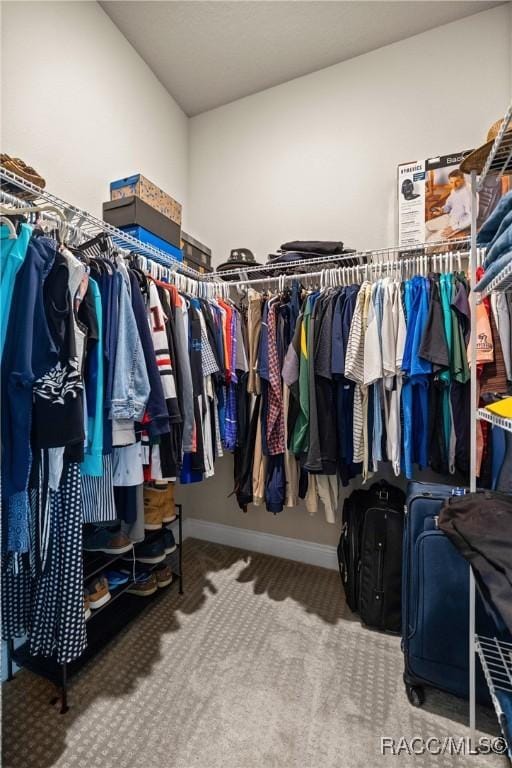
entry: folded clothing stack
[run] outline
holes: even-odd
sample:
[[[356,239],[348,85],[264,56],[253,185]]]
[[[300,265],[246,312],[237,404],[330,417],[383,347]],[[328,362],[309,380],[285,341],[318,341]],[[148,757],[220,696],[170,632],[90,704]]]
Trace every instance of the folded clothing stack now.
[[[495,209],[482,226],[477,237],[477,245],[488,248],[484,262],[485,274],[475,287],[476,292],[482,291],[491,281],[512,259],[512,191],[503,196]]]
[[[292,263],[300,260],[330,257],[338,255],[346,255],[354,252],[354,250],[345,248],[343,242],[339,241],[291,241],[281,245],[275,254],[269,254],[268,260],[267,264],[283,264]]]

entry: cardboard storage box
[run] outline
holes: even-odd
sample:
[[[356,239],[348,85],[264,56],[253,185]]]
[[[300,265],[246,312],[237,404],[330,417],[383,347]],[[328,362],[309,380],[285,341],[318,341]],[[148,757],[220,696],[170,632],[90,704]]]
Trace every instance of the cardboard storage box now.
[[[131,196],[103,203],[103,219],[114,226],[118,227],[138,225],[176,247],[181,248],[181,229],[179,225],[136,196]]]
[[[136,174],[129,177],[111,182],[110,187],[110,194],[111,200],[115,200],[125,197],[136,196],[176,223],[181,227],[182,215],[182,206],[169,195],[153,183],[140,174]]]
[[[139,225],[131,225],[118,227],[124,232],[128,233],[142,242],[158,248],[168,254],[173,258],[180,261],[183,260],[182,250],[155,235]]]
[[[181,244],[184,259],[193,266],[197,267],[202,266],[207,268],[211,268],[211,249],[206,246],[183,231],[181,237]],[[214,270],[208,269],[205,271],[212,271]]]
[[[206,266],[202,264],[198,263],[189,257],[183,257],[183,264],[186,266],[194,269],[201,274],[204,274],[214,272],[213,267],[209,266]]]

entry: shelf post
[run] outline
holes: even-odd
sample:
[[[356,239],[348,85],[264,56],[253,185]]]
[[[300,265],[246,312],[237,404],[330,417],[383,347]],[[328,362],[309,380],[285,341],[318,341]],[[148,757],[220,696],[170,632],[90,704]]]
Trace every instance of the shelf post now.
[[[471,327],[471,366],[470,397],[471,401],[470,416],[470,492],[476,492],[477,462],[477,373],[476,316],[477,297],[474,288],[476,284],[477,256],[477,216],[478,208],[477,175],[474,169],[471,173],[471,236],[470,259],[470,282],[471,286],[470,297]],[[471,744],[476,743],[476,677],[475,616],[475,584],[473,572],[468,564],[469,570],[469,724]]]
[[[179,594],[182,595],[183,593],[183,583],[182,560],[182,520],[183,508],[181,504],[179,504],[178,532],[179,538],[179,549],[178,553],[179,569]]]

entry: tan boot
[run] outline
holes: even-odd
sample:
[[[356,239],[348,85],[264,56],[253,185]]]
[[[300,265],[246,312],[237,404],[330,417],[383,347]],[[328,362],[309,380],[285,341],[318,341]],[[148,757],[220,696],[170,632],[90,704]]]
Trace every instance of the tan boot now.
[[[161,493],[150,486],[144,486],[144,526],[146,530],[158,530],[162,528],[163,522],[163,510],[160,498]]]
[[[169,482],[167,491],[166,492],[166,499],[164,507],[162,519],[163,523],[170,523],[176,519],[175,502],[174,489],[175,491],[175,483]]]
[[[172,522],[176,517],[174,499],[174,483],[169,483],[164,485],[144,486],[144,497],[145,519],[149,523],[144,525],[148,530],[152,530],[160,528],[162,524]],[[151,529],[149,525],[153,526]]]

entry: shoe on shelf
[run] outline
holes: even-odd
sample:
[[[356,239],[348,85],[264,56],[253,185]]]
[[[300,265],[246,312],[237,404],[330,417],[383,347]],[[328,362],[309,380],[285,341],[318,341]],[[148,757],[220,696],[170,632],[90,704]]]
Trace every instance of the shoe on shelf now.
[[[161,524],[171,522],[176,519],[174,497],[174,483],[169,482],[161,485],[144,485],[144,499],[145,521],[146,519],[146,514],[152,513],[154,520],[159,520]]]
[[[101,575],[96,578],[88,585],[89,601],[90,607],[93,611],[105,605],[111,598],[111,595],[109,591],[109,583],[104,575]]]
[[[162,511],[159,509],[154,509],[150,507],[145,507],[144,512],[144,528],[149,531],[156,530],[160,530],[163,524],[162,515]]]
[[[173,553],[177,549],[177,545],[172,530],[166,528],[163,532],[163,536],[164,550],[166,555]]]
[[[162,588],[167,586],[172,583],[173,577],[172,571],[170,567],[164,563],[156,567],[153,572],[156,578],[158,588]]]
[[[113,590],[117,588],[126,584],[130,578],[128,573],[122,571],[112,570],[107,570],[104,575],[107,578],[109,589]]]
[[[88,533],[84,534],[83,550],[88,551],[98,551],[114,555],[123,554],[132,550],[133,546],[133,542],[126,536],[120,532],[112,532],[105,528],[98,528]]]
[[[84,593],[84,615],[86,622],[91,616],[91,610],[90,603],[89,594],[87,590],[85,590]]]
[[[174,494],[175,484],[169,481],[167,492],[166,505],[165,503],[164,508],[162,520],[164,524],[172,523],[176,518],[175,496]]]
[[[157,564],[163,561],[166,555],[164,544],[163,536],[157,536],[149,540],[147,540],[135,545],[134,550],[135,559],[139,562],[147,564]],[[132,558],[124,555],[123,560],[131,560]]]
[[[127,589],[127,593],[143,597],[148,597],[155,593],[158,588],[156,575],[149,572],[143,572],[136,575],[136,577],[132,585]]]

